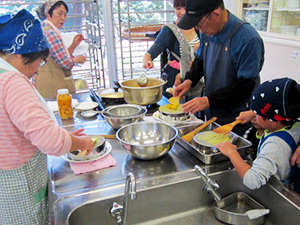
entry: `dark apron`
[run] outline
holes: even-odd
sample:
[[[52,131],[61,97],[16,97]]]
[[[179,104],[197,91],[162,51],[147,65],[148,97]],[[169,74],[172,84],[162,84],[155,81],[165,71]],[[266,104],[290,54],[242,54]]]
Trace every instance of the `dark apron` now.
[[[237,79],[237,71],[233,67],[231,61],[230,53],[231,43],[232,38],[240,27],[240,26],[246,22],[241,21],[235,25],[231,31],[224,44],[220,43],[215,43],[209,40],[208,36],[204,34],[204,47],[203,54],[204,66],[205,76],[204,74],[205,82],[205,94],[206,96],[210,94],[216,90],[224,87],[228,85],[233,81]],[[233,122],[240,112],[249,110],[248,106],[248,102],[250,98],[250,93],[248,98],[241,101],[236,105],[231,107],[218,109],[212,106],[211,105],[209,109],[205,110],[205,115],[207,119],[209,119],[214,116],[218,118],[216,122],[221,125]],[[235,126],[233,132],[242,135],[251,127],[251,123],[248,123],[244,125],[239,125]]]

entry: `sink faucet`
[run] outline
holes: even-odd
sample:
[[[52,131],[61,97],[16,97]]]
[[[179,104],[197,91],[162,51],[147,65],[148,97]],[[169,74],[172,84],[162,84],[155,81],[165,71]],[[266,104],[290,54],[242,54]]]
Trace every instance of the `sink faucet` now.
[[[205,184],[204,191],[206,193],[210,193],[213,197],[215,201],[220,201],[222,199],[220,194],[216,191],[219,187],[219,186],[216,181],[215,181],[208,177],[208,176],[203,170],[200,166],[196,165],[195,166],[195,170],[201,177]]]
[[[129,196],[131,200],[137,199],[136,198],[136,180],[134,174],[130,172],[130,173],[127,174],[126,179],[124,197],[123,202],[123,206],[115,202],[114,201],[113,206],[110,210],[110,214],[115,218],[116,218],[118,224],[122,225],[126,225],[127,210],[128,206]]]

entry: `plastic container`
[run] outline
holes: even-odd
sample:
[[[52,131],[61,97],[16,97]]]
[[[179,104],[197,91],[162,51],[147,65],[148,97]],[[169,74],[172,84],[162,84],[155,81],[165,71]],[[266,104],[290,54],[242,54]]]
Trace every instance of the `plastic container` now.
[[[69,93],[69,90],[67,89],[61,89],[57,90],[57,99],[59,111],[59,116],[60,114],[61,119],[69,119],[73,117],[72,99],[72,97]]]

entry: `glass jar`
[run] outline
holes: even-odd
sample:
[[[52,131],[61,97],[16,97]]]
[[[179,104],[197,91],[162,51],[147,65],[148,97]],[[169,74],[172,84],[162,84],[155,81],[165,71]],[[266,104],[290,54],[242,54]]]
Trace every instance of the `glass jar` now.
[[[60,114],[61,119],[68,119],[73,117],[72,99],[72,97],[69,93],[69,90],[67,89],[61,89],[57,90],[57,99],[59,111],[59,116]]]

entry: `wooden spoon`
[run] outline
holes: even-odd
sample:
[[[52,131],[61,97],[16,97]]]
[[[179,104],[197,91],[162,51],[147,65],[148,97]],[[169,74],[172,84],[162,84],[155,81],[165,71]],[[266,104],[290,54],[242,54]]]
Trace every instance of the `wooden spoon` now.
[[[116,135],[111,134],[109,135],[100,135],[107,139],[117,139],[116,136]]]
[[[226,124],[217,128],[213,130],[213,132],[222,134],[226,134],[231,132],[234,126],[242,122],[241,120],[237,120],[231,123],[227,124]]]
[[[182,135],[182,139],[186,141],[186,142],[190,142],[193,138],[196,133],[204,128],[215,121],[218,118],[214,117],[204,123],[202,125],[191,132],[186,134],[183,137]]]

